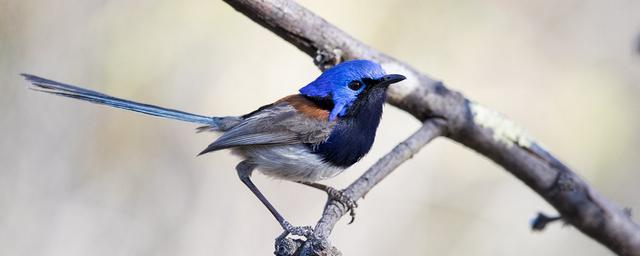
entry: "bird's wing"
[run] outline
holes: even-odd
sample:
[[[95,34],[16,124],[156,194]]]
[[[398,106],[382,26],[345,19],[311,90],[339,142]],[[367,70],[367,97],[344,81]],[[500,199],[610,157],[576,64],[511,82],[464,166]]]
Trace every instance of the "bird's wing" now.
[[[335,122],[329,122],[327,118],[329,112],[319,108],[311,102],[298,95],[292,95],[284,98],[269,106],[254,112],[249,115],[240,123],[227,131],[220,137],[206,148],[201,154],[207,153],[213,151],[227,148],[252,145],[279,145],[303,143],[316,144],[323,142],[327,139]]]

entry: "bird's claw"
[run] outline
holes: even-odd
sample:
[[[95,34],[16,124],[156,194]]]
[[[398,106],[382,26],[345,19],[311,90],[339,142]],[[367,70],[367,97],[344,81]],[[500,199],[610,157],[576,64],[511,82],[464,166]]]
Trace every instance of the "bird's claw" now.
[[[288,221],[285,220],[282,225],[284,230],[283,234],[280,237],[284,238],[290,234],[292,235],[299,236],[307,238],[310,238],[313,234],[313,228],[309,226],[295,226],[291,225]]]
[[[350,214],[351,219],[348,224],[350,224],[354,222],[355,218],[355,210],[358,206],[357,202],[343,192],[343,191],[328,187],[327,191],[329,198],[330,198],[341,203],[346,206]]]

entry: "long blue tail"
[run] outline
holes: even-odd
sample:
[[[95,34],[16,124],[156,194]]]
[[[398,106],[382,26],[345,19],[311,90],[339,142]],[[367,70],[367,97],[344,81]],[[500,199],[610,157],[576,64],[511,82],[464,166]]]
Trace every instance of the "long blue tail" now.
[[[104,94],[75,86],[61,83],[36,76],[28,74],[21,74],[32,84],[31,89],[77,99],[88,101],[93,103],[102,104],[114,107],[138,112],[151,115],[194,123],[203,124],[216,127],[217,125],[216,118],[193,114],[152,105],[140,103],[114,97]]]

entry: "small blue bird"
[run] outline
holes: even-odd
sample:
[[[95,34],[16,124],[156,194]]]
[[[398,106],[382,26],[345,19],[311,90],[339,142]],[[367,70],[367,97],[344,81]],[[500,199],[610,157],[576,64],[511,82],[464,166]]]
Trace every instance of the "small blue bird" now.
[[[204,125],[198,131],[222,132],[222,135],[198,155],[227,148],[244,159],[236,167],[240,180],[250,189],[275,217],[286,233],[308,235],[308,230],[292,226],[275,209],[252,182],[250,176],[255,169],[268,176],[297,182],[324,190],[331,196],[342,201],[351,208],[356,206],[335,189],[314,182],[335,176],[358,161],[369,152],[374,140],[381,116],[388,86],[406,78],[400,74],[386,74],[379,64],[366,60],[352,60],[344,62],[324,71],[318,78],[300,89],[298,94],[287,96],[271,104],[265,105],[250,113],[240,116],[218,117],[209,117],[131,101],[113,97],[97,92],[27,74],[21,74],[32,84],[31,89],[134,111],[161,117],[170,118]]]

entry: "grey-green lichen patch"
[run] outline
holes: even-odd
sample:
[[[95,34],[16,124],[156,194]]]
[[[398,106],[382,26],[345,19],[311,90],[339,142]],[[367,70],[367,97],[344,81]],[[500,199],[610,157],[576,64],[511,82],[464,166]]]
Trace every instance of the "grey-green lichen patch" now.
[[[493,139],[509,146],[511,146],[515,144],[521,147],[528,148],[536,141],[522,128],[504,116],[504,115],[473,102],[472,101],[469,105],[475,124],[493,131]]]

